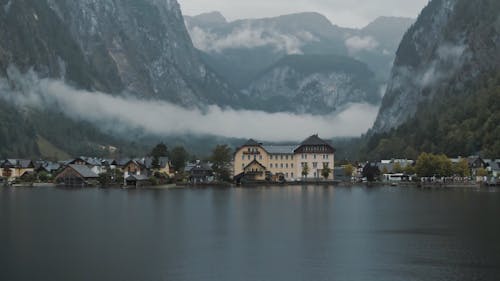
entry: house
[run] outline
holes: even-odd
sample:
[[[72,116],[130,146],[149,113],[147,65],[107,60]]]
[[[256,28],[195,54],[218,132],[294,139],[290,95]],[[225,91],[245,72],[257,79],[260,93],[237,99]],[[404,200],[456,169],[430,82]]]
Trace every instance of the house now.
[[[149,177],[143,174],[135,175],[136,174],[132,174],[126,178],[125,179],[125,186],[130,187],[137,187],[146,186],[150,184],[150,180]]]
[[[97,158],[85,157],[82,156],[71,160],[66,163],[68,165],[84,165],[91,169],[95,174],[99,174],[107,172],[106,171],[105,167],[103,167],[101,160]]]
[[[56,176],[55,181],[57,184],[68,187],[81,187],[96,186],[97,182],[99,176],[95,173],[86,165],[69,164]]]
[[[154,162],[154,158],[152,157],[145,157],[143,161],[145,167],[149,170],[154,170],[155,172],[159,172],[166,175],[170,177],[174,175],[172,172],[172,167],[170,159],[167,157],[158,157],[158,160],[157,167],[153,167]]]
[[[485,165],[486,163],[486,168],[489,173],[493,178],[498,179],[500,176],[500,159],[484,159]]]
[[[487,165],[486,164],[480,156],[469,156],[467,159],[468,165],[472,175],[475,176],[477,175],[477,171],[482,168],[486,168]]]
[[[18,159],[7,159],[1,163],[0,168],[1,173],[0,176],[4,178],[8,181],[11,181],[21,177],[26,173],[33,173],[35,170],[35,166],[32,160]]]
[[[267,171],[266,167],[256,160],[251,161],[248,165],[244,167],[244,171],[245,179],[247,180],[256,182],[261,181],[269,181],[271,178],[271,172]]]
[[[299,144],[293,145],[265,145],[256,141],[251,139],[237,149],[234,155],[233,168],[233,174],[235,178],[240,179],[248,172],[248,178],[252,180],[257,178],[260,180],[268,178],[277,181],[292,181],[304,179],[318,179],[322,178],[322,174],[323,166],[333,170],[334,164],[334,158],[335,150],[330,143],[322,139],[317,135],[313,135]],[[333,181],[334,175],[332,170],[328,178]],[[263,174],[258,172],[262,170]],[[259,169],[256,173],[255,169]],[[302,172],[307,171],[307,173]]]
[[[144,176],[149,178],[150,174],[149,175],[149,170],[147,169],[142,161],[138,160],[129,160],[122,168],[122,169],[124,173],[124,178],[125,180],[131,176]]]
[[[198,162],[189,172],[189,179],[190,183],[195,183],[193,184],[202,183],[210,183],[214,181],[214,175],[212,167],[207,163],[202,163]]]
[[[61,170],[61,165],[58,163],[46,161],[40,161],[35,164],[36,167],[35,170],[36,173],[40,173],[44,172],[51,175],[55,174],[60,168]]]

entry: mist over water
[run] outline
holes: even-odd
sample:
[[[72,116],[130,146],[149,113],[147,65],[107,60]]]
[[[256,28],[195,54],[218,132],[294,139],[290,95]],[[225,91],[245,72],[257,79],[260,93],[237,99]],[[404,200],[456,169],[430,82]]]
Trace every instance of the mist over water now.
[[[10,67],[8,73],[8,79],[0,79],[0,97],[6,101],[20,108],[30,107],[47,108],[54,108],[61,111],[70,118],[91,122],[101,129],[118,133],[123,133],[135,129],[139,129],[151,134],[162,136],[175,136],[188,134],[199,135],[209,135],[232,138],[255,138],[265,141],[298,141],[311,134],[318,133],[324,138],[358,136],[365,132],[372,126],[378,112],[378,107],[367,104],[352,104],[339,113],[324,116],[304,115],[289,113],[269,113],[261,111],[245,110],[238,110],[211,105],[203,109],[195,108],[184,108],[165,101],[151,100],[144,100],[125,95],[115,96],[106,93],[78,90],[59,80],[41,79],[32,71],[22,75],[17,69]]]

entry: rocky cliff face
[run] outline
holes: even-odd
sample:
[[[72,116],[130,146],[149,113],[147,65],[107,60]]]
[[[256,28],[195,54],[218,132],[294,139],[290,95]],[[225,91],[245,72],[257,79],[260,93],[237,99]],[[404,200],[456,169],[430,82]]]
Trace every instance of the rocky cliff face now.
[[[500,7],[499,1],[489,0],[472,1],[458,0],[432,0],[422,12],[416,23],[405,35],[399,47],[386,94],[383,100],[382,107],[374,127],[374,132],[384,132],[397,127],[403,124],[415,115],[419,106],[453,92],[464,92],[472,88],[479,77],[487,75],[491,72],[498,71],[500,64]]]
[[[124,92],[143,98],[154,98],[166,100],[185,106],[200,105],[207,103],[227,104],[233,102],[234,97],[227,86],[201,62],[199,55],[193,47],[185,27],[178,3],[174,0],[122,0],[118,1],[88,0],[71,1],[67,0],[18,0],[14,1],[2,0],[0,4],[4,8],[0,12],[0,20],[4,22],[0,42],[0,62],[4,71],[7,64],[17,65],[23,69],[32,67],[43,76],[65,78],[78,86],[117,94]]]
[[[351,103],[371,103],[376,104],[381,101],[374,75],[364,63],[342,56],[312,55],[292,55],[284,58],[264,72],[243,92],[249,99],[265,107],[270,111],[285,111],[318,115],[331,113],[342,109]]]
[[[36,73],[36,77],[62,80],[76,89],[94,90],[114,95],[125,95],[145,99],[164,100],[187,107],[196,106],[202,107],[208,104],[231,105],[235,104],[236,95],[202,62],[197,50],[193,47],[177,2],[171,0],[0,0],[0,98],[1,105],[0,124],[0,157],[30,157],[46,155],[37,140],[42,139],[54,146],[71,154],[99,154],[101,148],[109,145],[123,147],[128,140],[122,141],[96,129],[97,125],[78,121],[60,112],[57,104],[46,108],[33,108],[17,104],[8,92],[17,93],[23,92],[23,73]]]

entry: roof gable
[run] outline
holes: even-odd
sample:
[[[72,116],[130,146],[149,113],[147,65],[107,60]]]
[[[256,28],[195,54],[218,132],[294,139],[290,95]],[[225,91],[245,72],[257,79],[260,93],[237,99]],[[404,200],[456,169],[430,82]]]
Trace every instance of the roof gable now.
[[[91,169],[84,165],[79,165],[71,164],[67,167],[69,167],[79,174],[81,176],[84,178],[98,178],[98,175],[91,170]]]

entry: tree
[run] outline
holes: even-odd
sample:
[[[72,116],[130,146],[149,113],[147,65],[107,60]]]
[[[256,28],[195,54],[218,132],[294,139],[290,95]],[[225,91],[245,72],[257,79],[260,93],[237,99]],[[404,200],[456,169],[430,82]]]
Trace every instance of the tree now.
[[[166,157],[170,154],[168,152],[168,148],[164,143],[160,143],[153,148],[150,154],[151,157],[153,157],[152,165],[154,169],[159,169],[160,167],[160,163],[159,158],[162,157]]]
[[[423,153],[419,156],[415,168],[417,174],[421,177],[443,176],[441,177],[451,176],[454,172],[452,163],[447,156],[443,154],[438,155]]]
[[[417,172],[415,172],[415,167],[411,165],[407,165],[404,170],[404,172],[408,175],[413,175]]]
[[[393,172],[399,174],[399,173],[403,173],[404,171],[404,170],[399,162],[396,162],[393,167]]]
[[[302,176],[306,178],[307,178],[307,177],[309,173],[309,168],[307,163],[304,163],[302,167]]]
[[[379,177],[381,172],[380,171],[378,167],[375,163],[368,163],[364,166],[363,170],[363,174],[362,172],[363,177],[366,177],[369,182],[371,182],[375,181],[376,178]]]
[[[329,167],[328,163],[323,163],[323,168],[321,173],[325,180],[329,180],[328,179],[331,173],[331,169]]]
[[[482,167],[478,169],[477,172],[477,176],[482,177],[484,177],[488,175],[488,171],[484,168],[483,169]]]
[[[213,170],[215,174],[217,179],[223,181],[230,181],[230,167],[232,159],[232,149],[227,145],[217,145],[213,150],[210,159],[213,164]]]
[[[346,165],[345,165],[343,169],[344,169],[344,175],[347,177],[352,177],[354,170],[354,166],[350,165],[352,164],[348,164]]]
[[[38,180],[42,182],[47,182],[51,180],[52,180],[52,179],[51,175],[44,171],[43,171],[38,174]]]
[[[184,169],[189,156],[188,152],[187,152],[183,146],[177,146],[172,150],[170,154],[173,167],[174,167],[175,171],[180,172],[182,172]]]
[[[454,174],[462,177],[466,177],[470,176],[470,171],[468,163],[466,159],[464,158],[463,158],[459,160],[459,162],[453,165]]]

